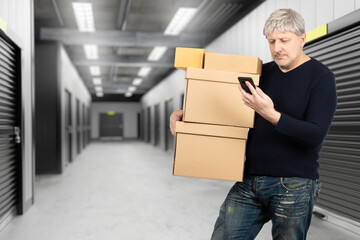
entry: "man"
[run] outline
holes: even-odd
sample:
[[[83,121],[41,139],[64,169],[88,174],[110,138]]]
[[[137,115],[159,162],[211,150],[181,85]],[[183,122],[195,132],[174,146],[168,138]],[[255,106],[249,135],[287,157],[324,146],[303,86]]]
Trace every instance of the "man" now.
[[[311,221],[312,211],[320,186],[318,167],[318,160],[323,141],[329,129],[335,112],[337,99],[336,94],[336,88],[334,76],[327,67],[304,53],[303,48],[306,39],[304,21],[300,14],[291,9],[280,9],[273,12],[266,21],[263,32],[268,41],[271,53],[274,61],[263,65],[260,86],[255,89],[247,82],[252,94],[248,94],[239,86],[243,101],[249,107],[256,111],[254,128],[250,129],[247,143],[244,181],[235,183],[221,207],[212,237],[213,240],[226,239],[254,239],[265,223],[270,220],[273,224],[272,231],[273,239],[292,240],[305,239]],[[171,131],[175,135],[175,121],[182,119],[182,110],[174,111],[170,119]]]

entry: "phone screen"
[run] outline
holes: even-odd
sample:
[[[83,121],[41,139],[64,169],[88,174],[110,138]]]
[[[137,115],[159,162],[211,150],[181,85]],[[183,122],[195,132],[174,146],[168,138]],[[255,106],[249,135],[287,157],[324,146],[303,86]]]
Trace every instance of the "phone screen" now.
[[[251,77],[238,77],[239,82],[241,86],[247,93],[252,94],[250,90],[246,84],[245,82],[247,81],[251,83],[250,84],[256,89],[256,87]]]

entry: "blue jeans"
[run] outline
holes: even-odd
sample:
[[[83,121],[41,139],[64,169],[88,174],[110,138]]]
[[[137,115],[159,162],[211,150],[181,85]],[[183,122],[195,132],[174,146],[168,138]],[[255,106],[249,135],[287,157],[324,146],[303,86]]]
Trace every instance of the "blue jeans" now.
[[[273,239],[282,240],[295,240],[306,239],[306,235],[310,224],[314,203],[320,189],[320,181],[301,178],[273,177],[260,176],[245,177],[243,182],[237,182],[231,189],[220,209],[219,216],[215,224],[211,240],[230,240],[234,239],[249,240],[255,239],[264,224],[270,220],[272,221],[272,233]]]

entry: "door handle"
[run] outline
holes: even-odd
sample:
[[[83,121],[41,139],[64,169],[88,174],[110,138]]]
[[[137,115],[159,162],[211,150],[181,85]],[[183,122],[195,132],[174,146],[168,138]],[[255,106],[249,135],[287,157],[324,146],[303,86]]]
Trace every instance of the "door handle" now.
[[[15,143],[19,144],[21,143],[20,128],[16,126],[14,128],[14,139]]]

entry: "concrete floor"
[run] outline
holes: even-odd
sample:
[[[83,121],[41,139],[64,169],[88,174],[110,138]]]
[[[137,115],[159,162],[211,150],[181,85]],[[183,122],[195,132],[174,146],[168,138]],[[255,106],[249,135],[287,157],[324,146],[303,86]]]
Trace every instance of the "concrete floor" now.
[[[172,169],[173,155],[162,150],[145,143],[133,141],[134,142],[100,143],[93,143],[70,165],[62,175],[44,175],[36,177],[36,203],[22,216],[16,217],[0,234],[0,240],[176,240],[209,240],[219,208],[233,182],[181,177],[172,177]],[[344,230],[330,223],[314,217],[308,236],[309,240],[351,240],[360,239],[360,236]],[[267,223],[256,240],[271,240],[271,224]]]

